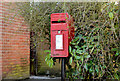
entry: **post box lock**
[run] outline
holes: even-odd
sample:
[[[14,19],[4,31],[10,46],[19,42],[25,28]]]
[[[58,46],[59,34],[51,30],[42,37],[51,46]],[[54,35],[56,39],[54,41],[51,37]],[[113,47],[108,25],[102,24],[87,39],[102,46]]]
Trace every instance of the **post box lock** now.
[[[60,30],[58,30],[58,33],[60,33]]]
[[[70,42],[74,36],[74,28],[73,23],[74,25],[72,17],[67,14],[69,13],[54,13],[52,14],[51,15],[51,57],[68,57],[69,53],[68,51],[68,47]]]

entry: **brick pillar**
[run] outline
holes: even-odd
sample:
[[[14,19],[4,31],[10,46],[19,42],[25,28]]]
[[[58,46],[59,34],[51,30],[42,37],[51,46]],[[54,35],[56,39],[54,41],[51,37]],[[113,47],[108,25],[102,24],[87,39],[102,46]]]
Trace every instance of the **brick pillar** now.
[[[25,19],[21,16],[17,14],[18,10],[16,10],[16,6],[17,7],[15,3],[10,3],[4,2],[2,5],[2,16],[3,14],[2,27],[0,24],[0,43],[1,47],[0,51],[0,55],[2,54],[2,57],[0,56],[0,61],[2,58],[2,64],[0,62],[0,66],[2,65],[2,68],[0,68],[0,73],[2,73],[2,79],[21,79],[28,78],[30,74],[29,71],[30,71],[29,67],[30,68],[29,64],[30,64],[29,60],[30,54],[30,36],[29,27],[24,20]],[[2,34],[2,38],[1,36]],[[1,18],[0,20],[1,21]],[[1,22],[0,23],[1,25]]]
[[[2,77],[2,2],[0,2],[0,81],[1,81]]]

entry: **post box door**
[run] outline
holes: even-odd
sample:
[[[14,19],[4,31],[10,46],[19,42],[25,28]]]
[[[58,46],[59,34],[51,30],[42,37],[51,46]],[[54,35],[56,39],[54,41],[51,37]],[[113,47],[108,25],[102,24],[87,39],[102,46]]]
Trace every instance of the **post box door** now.
[[[52,31],[51,32],[51,56],[54,57],[67,57],[68,55],[68,31],[66,30],[57,31],[59,30],[54,30]]]

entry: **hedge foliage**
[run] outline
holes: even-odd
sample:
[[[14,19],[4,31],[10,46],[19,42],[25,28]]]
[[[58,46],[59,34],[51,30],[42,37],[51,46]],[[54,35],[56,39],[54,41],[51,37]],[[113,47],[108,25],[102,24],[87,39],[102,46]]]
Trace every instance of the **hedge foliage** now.
[[[19,5],[21,10],[20,12],[24,17],[29,24],[31,28],[31,31],[35,32],[35,36],[31,39],[37,38],[37,43],[38,45],[40,41],[45,41],[40,39],[40,38],[44,38],[44,39],[49,41],[48,43],[50,46],[50,15],[53,13],[66,13],[71,14],[75,21],[75,36],[73,40],[71,42],[69,48],[70,57],[69,57],[65,60],[69,61],[67,63],[69,69],[68,69],[66,73],[66,77],[72,79],[120,79],[120,32],[119,28],[120,28],[119,22],[120,18],[119,13],[119,8],[118,4],[114,3],[106,2],[98,2],[80,3],[76,2],[72,3],[73,2],[66,3],[62,3],[58,2],[56,3],[48,2],[50,3],[45,2],[41,2],[41,3],[23,3]],[[51,59],[49,54],[45,59],[48,64],[48,65],[52,67],[53,63],[52,57]]]

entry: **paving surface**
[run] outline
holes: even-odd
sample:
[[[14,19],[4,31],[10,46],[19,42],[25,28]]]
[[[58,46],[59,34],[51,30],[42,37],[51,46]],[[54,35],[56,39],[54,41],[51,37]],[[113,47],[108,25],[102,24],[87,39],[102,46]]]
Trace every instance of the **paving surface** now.
[[[30,79],[26,80],[28,79],[24,80],[22,81],[61,81],[61,77],[51,77],[47,76],[49,77],[45,76],[30,76]]]
[[[30,76],[30,79],[61,79],[61,77],[55,77],[43,76]]]
[[[61,81],[61,77],[55,77],[43,76],[30,76],[30,78],[22,80],[23,79],[19,80],[10,80],[12,79],[6,80],[1,80],[4,81]]]

